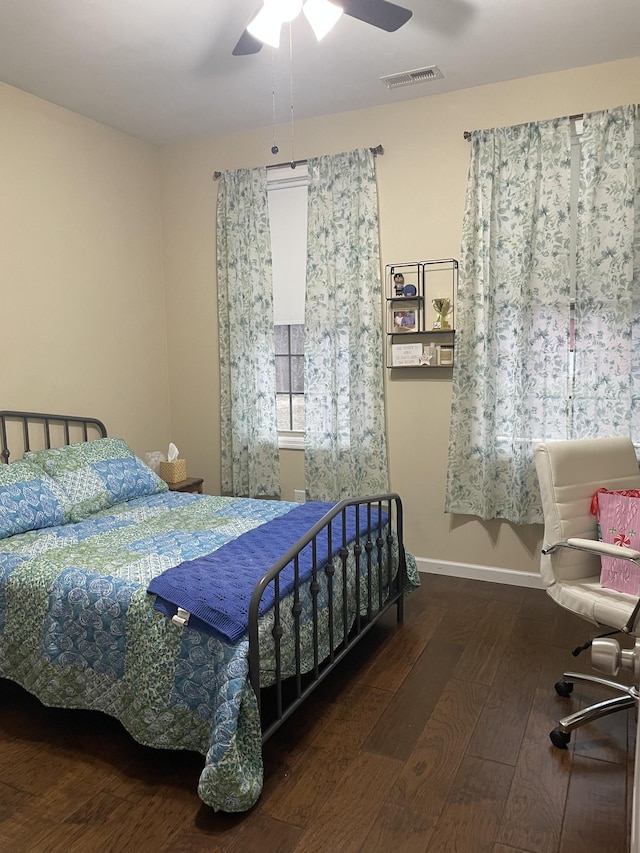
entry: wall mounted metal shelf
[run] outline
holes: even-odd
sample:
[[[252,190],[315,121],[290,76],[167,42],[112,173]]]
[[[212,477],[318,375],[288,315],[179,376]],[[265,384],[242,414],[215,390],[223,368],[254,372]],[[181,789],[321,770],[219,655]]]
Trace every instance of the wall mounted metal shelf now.
[[[458,261],[454,259],[435,259],[387,265],[385,269],[386,317],[386,364],[388,369],[401,367],[448,368],[453,367],[455,328],[455,302],[458,280]]]

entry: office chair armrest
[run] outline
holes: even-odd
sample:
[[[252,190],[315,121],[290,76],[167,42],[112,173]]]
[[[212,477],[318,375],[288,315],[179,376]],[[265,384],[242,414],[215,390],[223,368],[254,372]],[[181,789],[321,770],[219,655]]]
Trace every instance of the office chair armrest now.
[[[541,548],[544,555],[560,547],[564,547],[589,552],[593,554],[613,557],[631,561],[638,565],[640,558],[640,551],[595,540],[580,538],[570,538],[565,541]],[[636,625],[640,614],[640,597],[639,597],[625,626],[621,629],[621,633],[637,635]]]
[[[576,538],[569,538],[566,543],[558,543],[565,546],[588,551],[592,553],[611,557],[629,560],[634,562],[640,560],[640,551],[595,540]]]

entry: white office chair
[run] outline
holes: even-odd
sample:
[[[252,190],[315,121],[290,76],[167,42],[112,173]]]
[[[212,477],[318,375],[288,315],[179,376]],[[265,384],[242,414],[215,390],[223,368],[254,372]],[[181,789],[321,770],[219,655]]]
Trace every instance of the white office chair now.
[[[609,489],[640,489],[640,471],[631,439],[619,437],[545,442],[535,446],[534,456],[541,494],[544,519],[544,536],[541,563],[541,575],[549,595],[560,605],[594,624],[635,636],[640,633],[636,625],[640,603],[640,598],[600,586],[600,558],[603,554],[640,562],[640,551],[597,542],[597,521],[590,511],[592,496],[600,486]],[[638,705],[638,679],[640,675],[640,642],[637,638],[634,649],[621,649],[617,641],[610,639],[593,639],[591,649],[592,665],[598,670],[615,676],[621,668],[634,671],[634,685],[630,687],[604,678],[573,672],[565,672],[562,680],[555,685],[560,696],[570,696],[574,681],[584,681],[610,688],[621,694],[564,717],[549,735],[555,747],[567,748],[573,730],[597,718]]]

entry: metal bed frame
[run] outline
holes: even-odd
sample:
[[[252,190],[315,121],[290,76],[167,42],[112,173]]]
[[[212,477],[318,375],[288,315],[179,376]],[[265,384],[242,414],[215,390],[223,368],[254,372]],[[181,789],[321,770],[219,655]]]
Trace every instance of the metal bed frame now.
[[[401,498],[395,492],[339,502],[272,566],[255,587],[249,609],[249,679],[260,707],[263,743],[281,725],[388,611],[395,606],[397,623],[402,622],[406,565],[403,541],[403,513]],[[32,449],[43,449],[107,436],[106,426],[96,418],[0,410],[0,461],[8,463],[12,455],[8,446],[14,435],[23,452]],[[274,586],[275,600],[272,632],[275,655],[275,682],[266,688],[261,687],[259,624],[258,613],[261,599],[270,584]],[[300,578],[300,555],[305,548],[312,552],[312,569],[309,589],[312,601],[313,664],[311,668],[303,665],[302,654],[301,593],[304,585]],[[294,673],[284,675],[282,657],[285,630],[282,619],[283,603],[280,594],[280,574],[291,564],[294,572],[294,587],[292,595],[293,637]],[[348,509],[355,513],[356,529],[366,519],[366,532],[348,543],[344,532],[335,558],[322,567],[317,560],[318,544],[324,536],[330,554],[338,543],[332,543],[336,521],[341,516],[343,532]],[[322,573],[326,576],[328,596],[328,656],[320,660],[320,616],[318,601]],[[360,578],[360,582],[352,583],[355,593],[355,614],[352,620],[347,618],[348,562],[355,578]],[[397,555],[398,566],[395,572],[390,571],[393,553]],[[337,606],[335,599],[339,591],[342,604]],[[336,623],[343,626],[340,635]]]
[[[258,699],[262,721],[263,743],[283,723],[389,609],[396,607],[398,624],[403,620],[404,583],[406,570],[405,554],[402,542],[402,502],[396,493],[340,501],[321,519],[286,553],[272,566],[255,587],[249,607],[249,678]],[[274,638],[276,667],[271,716],[266,712],[262,699],[266,692],[260,689],[260,655],[258,609],[265,590],[270,584],[274,585],[274,608],[272,633]],[[294,575],[293,606],[293,639],[295,654],[295,673],[287,679],[282,676],[281,651],[283,632],[281,618],[280,575],[288,565],[293,565]],[[312,601],[313,667],[303,671],[301,649],[301,584],[299,574],[300,554],[306,548],[312,551],[312,567],[310,589]],[[329,654],[324,660],[319,660],[319,610],[317,605],[321,573],[326,576],[328,591],[327,612]],[[341,517],[342,536],[336,557],[323,566],[318,565],[317,554],[318,542],[325,538],[328,544],[327,553],[332,554],[333,521]],[[345,540],[346,516],[349,507],[354,512],[357,530],[362,518],[366,519],[366,532],[349,543]],[[348,605],[349,557],[353,560],[354,587],[354,617],[351,625],[347,615]],[[396,573],[391,572],[394,536],[398,544],[398,567]],[[340,587],[341,612],[337,613],[335,597]],[[335,623],[340,616],[341,634],[336,638]]]
[[[103,422],[94,418],[4,410],[0,412],[0,458],[2,462],[8,463],[11,455],[8,440],[10,424],[18,425],[22,435],[22,452],[28,451],[32,449],[48,449],[55,445],[72,443],[72,434],[75,427],[80,432],[76,440],[85,441],[89,440],[91,436],[103,438],[107,436],[107,431]],[[52,445],[55,432],[61,430],[64,440]]]

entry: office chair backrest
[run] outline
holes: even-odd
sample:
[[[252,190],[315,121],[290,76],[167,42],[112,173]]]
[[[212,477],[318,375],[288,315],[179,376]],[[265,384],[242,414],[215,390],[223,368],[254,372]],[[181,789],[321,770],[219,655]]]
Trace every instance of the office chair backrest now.
[[[640,472],[633,444],[628,437],[546,441],[534,447],[534,457],[541,495],[544,520],[544,548],[573,537],[597,539],[597,521],[590,511],[592,496],[598,488],[617,489],[640,489]],[[566,548],[559,548],[554,553],[541,556],[541,576],[546,588],[561,580],[575,580],[600,574],[600,560],[598,556]]]

